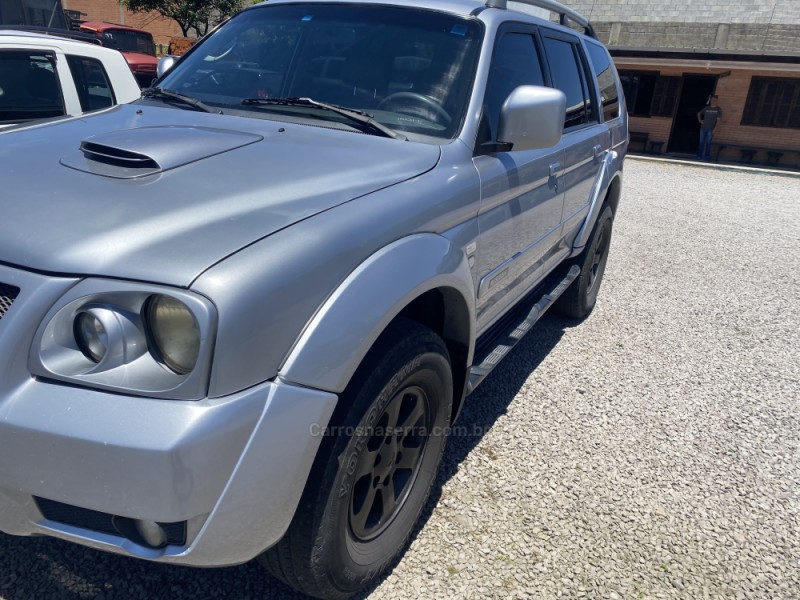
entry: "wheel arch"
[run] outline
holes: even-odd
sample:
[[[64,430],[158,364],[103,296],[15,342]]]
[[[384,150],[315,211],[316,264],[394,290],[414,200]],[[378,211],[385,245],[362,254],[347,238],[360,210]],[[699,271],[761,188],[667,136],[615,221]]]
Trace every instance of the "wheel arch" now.
[[[284,381],[341,394],[379,337],[394,320],[403,317],[421,323],[442,337],[450,353],[454,380],[454,417],[460,407],[466,388],[467,367],[472,359],[475,333],[474,285],[470,268],[463,250],[444,237],[436,234],[416,234],[397,241],[377,252],[350,274],[328,298],[303,332],[279,370],[279,375]]]
[[[405,318],[418,322],[440,336],[444,341],[451,359],[451,368],[453,376],[453,408],[451,416],[451,423],[456,419],[463,404],[467,389],[468,366],[471,362],[470,357],[472,327],[470,320],[471,316],[467,302],[457,289],[450,287],[440,287],[425,292],[406,305],[394,319]]]
[[[607,204],[612,208],[612,212],[616,217],[617,210],[621,196],[622,184],[622,174],[618,172],[612,178],[608,186],[603,204]]]
[[[615,215],[621,197],[622,181],[622,174],[619,162],[619,155],[615,152],[610,152],[605,156],[590,204],[589,211],[583,224],[574,241],[571,257],[577,256],[583,249],[588,241],[592,231],[604,205],[608,204]]]

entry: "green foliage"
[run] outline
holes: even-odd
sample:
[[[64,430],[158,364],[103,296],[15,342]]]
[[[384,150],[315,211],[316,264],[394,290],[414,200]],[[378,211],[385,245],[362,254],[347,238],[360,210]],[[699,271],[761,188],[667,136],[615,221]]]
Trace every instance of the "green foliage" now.
[[[244,0],[122,0],[124,5],[133,12],[155,11],[165,17],[176,21],[180,27],[184,36],[189,36],[192,32],[198,36],[204,35],[217,24],[241,9],[245,3]]]

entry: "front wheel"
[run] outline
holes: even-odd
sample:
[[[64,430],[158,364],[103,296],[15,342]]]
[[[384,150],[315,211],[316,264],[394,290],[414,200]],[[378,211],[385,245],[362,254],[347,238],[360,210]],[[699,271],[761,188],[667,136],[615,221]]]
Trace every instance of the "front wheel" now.
[[[283,540],[262,556],[262,561],[275,576],[304,593],[321,598],[344,598],[367,586],[381,575],[404,548],[425,504],[436,475],[445,444],[452,404],[453,386],[448,352],[441,338],[426,328],[412,321],[398,319],[384,333],[357,372],[347,390],[343,393],[328,436],[323,442],[293,522]]]
[[[594,308],[606,266],[610,246],[614,214],[612,210],[607,204],[601,211],[586,247],[580,255],[575,259],[575,263],[582,269],[580,275],[555,303],[553,307],[556,312],[565,316],[578,319],[582,319],[589,315]]]

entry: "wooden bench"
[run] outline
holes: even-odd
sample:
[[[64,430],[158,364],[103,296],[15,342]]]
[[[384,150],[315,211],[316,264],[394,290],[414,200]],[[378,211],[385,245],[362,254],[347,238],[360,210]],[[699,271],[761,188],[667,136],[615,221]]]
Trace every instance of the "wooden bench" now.
[[[767,161],[766,161],[768,165],[777,165],[782,157],[784,153],[783,151],[771,150],[767,150],[766,153],[767,157]]]
[[[717,147],[714,152],[715,156],[715,161],[719,163],[720,154],[726,149],[738,151],[740,158],[740,162],[747,164],[762,164],[770,166],[779,166],[782,158],[793,153],[800,153],[800,150],[795,149],[765,148],[756,146],[727,143],[715,143],[711,146]],[[766,157],[764,161],[757,161],[758,155],[763,152]],[[800,166],[796,163],[793,165],[785,165],[797,167]]]

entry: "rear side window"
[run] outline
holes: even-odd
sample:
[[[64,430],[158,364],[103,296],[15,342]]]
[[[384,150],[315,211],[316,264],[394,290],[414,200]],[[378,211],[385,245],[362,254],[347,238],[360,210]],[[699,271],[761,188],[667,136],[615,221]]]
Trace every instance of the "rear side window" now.
[[[619,102],[618,91],[614,74],[610,58],[607,51],[601,46],[592,42],[587,41],[586,45],[589,57],[593,67],[601,97],[602,108],[604,120],[608,121],[619,116]]]
[[[592,107],[591,96],[588,94],[578,44],[552,37],[544,37],[543,41],[552,79],[553,87],[559,89],[564,92],[567,98],[567,105],[565,121],[565,130],[587,124],[592,118]]]
[[[72,55],[67,55],[67,61],[74,80],[83,113],[113,106],[116,102],[107,74],[101,62],[96,59]]]
[[[0,124],[11,124],[64,115],[65,111],[60,85],[55,68],[55,56],[50,52],[16,50],[10,51],[2,50],[0,54]]]
[[[503,104],[513,90],[522,85],[544,85],[544,77],[533,35],[522,33],[506,33],[498,42],[493,56],[488,86],[484,103],[484,116],[480,141],[484,142],[496,139],[500,110]]]

